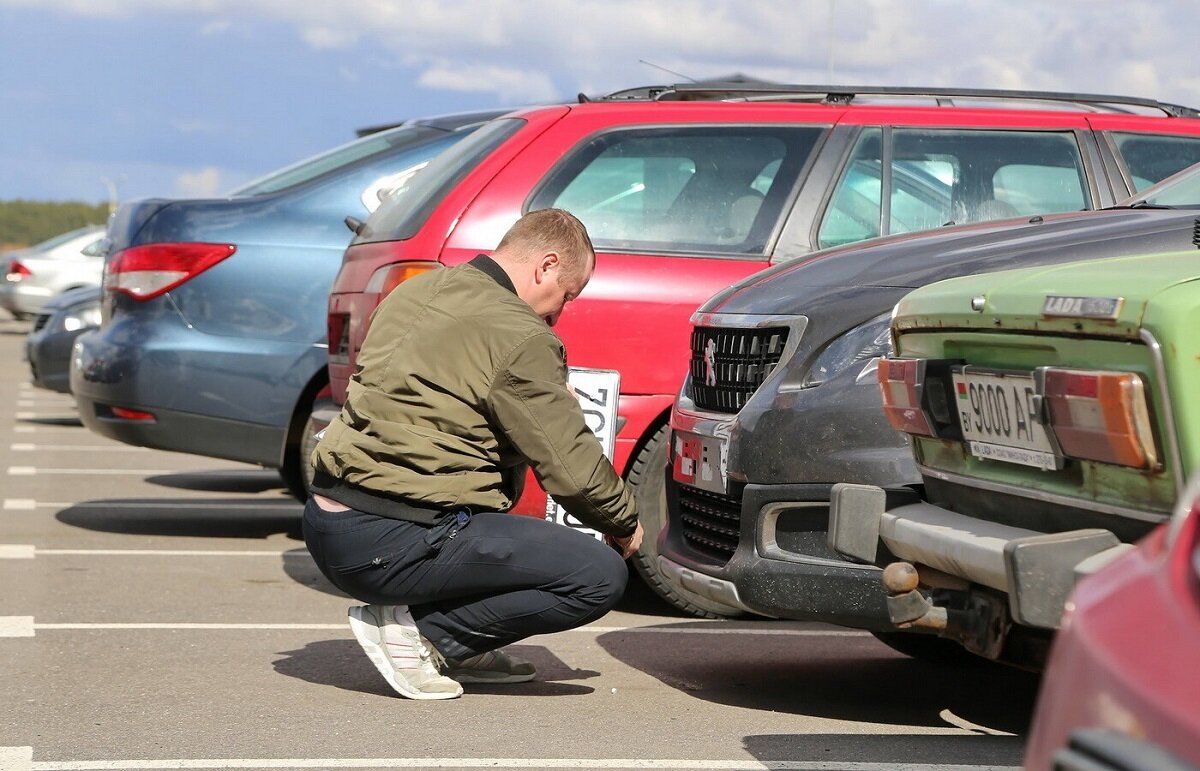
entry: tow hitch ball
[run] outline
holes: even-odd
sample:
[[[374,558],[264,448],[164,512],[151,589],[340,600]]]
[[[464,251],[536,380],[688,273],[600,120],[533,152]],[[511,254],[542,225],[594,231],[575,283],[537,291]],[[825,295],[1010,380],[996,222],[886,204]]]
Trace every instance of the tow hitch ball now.
[[[988,595],[972,592],[958,595],[965,600],[965,609],[949,608],[933,604],[929,597],[920,590],[921,578],[917,568],[908,562],[892,562],[883,570],[882,581],[888,594],[887,605],[891,622],[901,629],[925,629],[958,641],[968,649],[986,657],[996,659],[1000,654],[1009,624],[1006,608],[1002,602]]]

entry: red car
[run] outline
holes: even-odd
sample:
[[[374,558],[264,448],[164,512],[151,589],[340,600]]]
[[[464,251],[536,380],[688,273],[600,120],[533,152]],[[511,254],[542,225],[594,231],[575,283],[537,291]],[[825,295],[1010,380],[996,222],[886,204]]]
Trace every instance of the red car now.
[[[557,326],[573,366],[619,370],[621,381],[614,464],[636,488],[647,536],[634,564],[652,587],[676,606],[700,616],[730,610],[670,582],[659,572],[656,540],[665,516],[664,480],[669,414],[689,361],[689,316],[708,297],[774,262],[802,257],[813,250],[879,236],[965,222],[1105,207],[1200,159],[1200,124],[1196,111],[1137,99],[1023,92],[916,91],[898,104],[896,90],[853,91],[806,87],[682,86],[616,95],[605,100],[527,110],[494,121],[431,162],[357,228],[329,300],[329,373],[333,400],[340,405],[373,309],[389,290],[415,273],[468,260],[494,248],[509,225],[526,211],[554,206],[570,210],[586,224],[599,254],[595,277]],[[769,371],[764,351],[755,350],[737,373],[751,391]],[[544,516],[548,502],[535,484],[529,484],[516,512]],[[1049,101],[1058,109],[1033,109]]]
[[[1151,533],[1134,550],[1076,586],[1056,639],[1039,698],[1026,760],[1029,771],[1086,769],[1132,771],[1200,769],[1200,479],[1195,478],[1170,521]]]

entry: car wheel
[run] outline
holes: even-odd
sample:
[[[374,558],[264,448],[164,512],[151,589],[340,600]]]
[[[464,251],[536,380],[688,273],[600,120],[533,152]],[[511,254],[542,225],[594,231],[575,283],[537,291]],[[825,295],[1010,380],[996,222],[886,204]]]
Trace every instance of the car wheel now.
[[[300,501],[307,500],[314,473],[310,459],[317,443],[316,434],[326,427],[337,409],[331,400],[329,386],[324,386],[306,407],[304,414],[297,414],[293,420],[293,426],[299,426],[289,438],[285,454],[283,467],[278,470],[289,493]]]
[[[872,631],[875,637],[893,650],[915,659],[928,663],[946,665],[983,664],[988,660],[972,653],[955,641],[930,634],[906,632],[882,632]]]
[[[665,425],[658,429],[634,459],[626,481],[633,489],[644,531],[644,539],[639,550],[631,559],[635,569],[652,591],[677,609],[693,616],[705,618],[728,618],[743,615],[739,610],[705,598],[675,583],[659,570],[657,545],[658,537],[666,522],[667,507],[664,476],[666,467],[669,427]]]

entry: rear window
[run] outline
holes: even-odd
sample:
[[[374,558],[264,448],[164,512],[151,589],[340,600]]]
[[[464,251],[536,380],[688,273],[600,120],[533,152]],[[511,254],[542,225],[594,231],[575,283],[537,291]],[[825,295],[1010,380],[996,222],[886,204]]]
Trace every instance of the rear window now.
[[[255,196],[273,193],[303,184],[336,170],[446,132],[423,126],[412,126],[386,131],[357,140],[304,160],[249,183],[231,193],[231,197]]]
[[[515,118],[502,118],[490,122],[465,139],[434,158],[425,168],[407,178],[400,186],[383,198],[379,208],[368,220],[363,233],[355,242],[405,240],[413,237],[449,192],[493,151],[525,125],[526,120]]]
[[[675,126],[611,131],[583,143],[552,171],[529,203],[530,210],[554,207],[572,211],[586,226],[593,243],[598,250],[613,251],[763,254],[794,184],[824,129],[820,127],[728,126],[713,127]]]
[[[1137,192],[1200,161],[1200,137],[1165,135],[1114,133],[1112,137],[1131,177]]]

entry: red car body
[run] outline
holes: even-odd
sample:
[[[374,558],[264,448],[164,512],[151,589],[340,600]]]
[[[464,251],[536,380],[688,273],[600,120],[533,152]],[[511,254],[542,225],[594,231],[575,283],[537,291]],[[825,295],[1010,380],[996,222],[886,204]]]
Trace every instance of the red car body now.
[[[1082,757],[1094,761],[1116,750],[1138,759],[1146,769],[1185,767],[1151,765],[1163,750],[1200,768],[1200,478],[1195,479],[1170,522],[1157,528],[1132,551],[1077,586],[1056,639],[1039,698],[1026,760],[1029,771],[1065,768],[1106,768],[1110,765],[1082,766],[1075,759]],[[1128,769],[1128,762],[1111,768]]]

